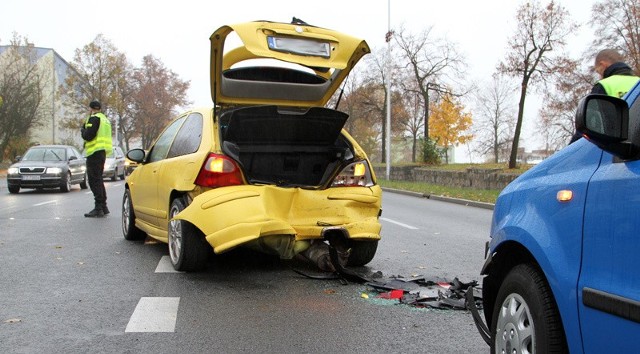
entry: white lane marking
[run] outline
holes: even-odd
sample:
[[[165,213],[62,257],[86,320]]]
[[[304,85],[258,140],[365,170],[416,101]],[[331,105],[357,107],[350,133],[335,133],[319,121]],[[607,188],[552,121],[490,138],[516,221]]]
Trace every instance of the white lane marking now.
[[[57,200],[50,200],[52,201],[48,201],[40,203],[34,204],[34,206],[40,206],[44,205],[49,204],[57,203]]]
[[[170,256],[166,255],[167,256],[162,256],[155,270],[155,273],[183,273],[185,272],[175,270],[170,260]]]
[[[125,332],[175,332],[175,327],[180,297],[142,297],[138,303],[126,327]]]
[[[391,223],[413,230],[417,230],[418,228],[413,226],[402,223],[386,218],[381,217],[380,219],[387,222]]]

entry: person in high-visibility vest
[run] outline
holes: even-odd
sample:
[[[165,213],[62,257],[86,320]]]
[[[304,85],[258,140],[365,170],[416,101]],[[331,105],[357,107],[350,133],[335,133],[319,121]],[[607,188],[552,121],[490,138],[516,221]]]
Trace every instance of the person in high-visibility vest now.
[[[86,157],[88,183],[94,196],[95,205],[94,209],[89,212],[84,214],[85,217],[103,217],[109,213],[107,205],[107,195],[103,180],[103,173],[106,156],[112,152],[112,136],[111,123],[101,111],[101,105],[99,101],[92,101],[89,105],[90,111],[90,115],[85,121],[81,129],[81,134],[84,141],[84,145]]]
[[[594,70],[598,73],[601,78],[593,87],[591,91],[592,94],[602,94],[622,98],[627,92],[633,88],[640,79],[633,71],[630,66],[625,63],[624,59],[620,53],[613,49],[603,49],[595,56]],[[576,132],[569,143],[572,143],[581,137],[580,133]]]

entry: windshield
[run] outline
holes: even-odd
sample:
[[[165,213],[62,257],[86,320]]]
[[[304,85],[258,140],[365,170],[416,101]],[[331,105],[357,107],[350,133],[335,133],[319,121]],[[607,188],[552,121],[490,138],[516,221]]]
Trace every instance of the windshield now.
[[[22,161],[65,161],[65,148],[35,148],[27,151],[27,152],[22,159]]]

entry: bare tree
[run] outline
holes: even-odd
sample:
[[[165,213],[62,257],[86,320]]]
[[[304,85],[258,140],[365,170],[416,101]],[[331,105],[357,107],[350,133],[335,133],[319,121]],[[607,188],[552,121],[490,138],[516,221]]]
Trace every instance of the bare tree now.
[[[377,50],[373,50],[371,54],[364,59],[367,64],[367,70],[364,74],[363,83],[368,89],[360,91],[358,96],[362,101],[362,107],[374,117],[377,117],[380,127],[380,154],[382,163],[386,163],[386,141],[389,137],[386,136],[387,126],[386,118],[387,86],[387,80],[391,80],[392,75],[386,70],[386,60],[391,60],[391,58],[386,58],[386,51]]]
[[[437,38],[432,32],[433,27],[429,27],[418,34],[413,34],[401,27],[393,37],[403,57],[400,61],[405,64],[400,68],[407,73],[406,77],[411,77],[414,82],[413,89],[420,96],[424,115],[424,138],[429,139],[429,90],[442,90],[442,86],[437,83],[449,80],[455,81],[457,77],[461,77],[465,63],[462,55],[457,52],[455,44],[443,38]]]
[[[351,73],[349,77],[345,82],[344,92],[337,108],[350,115],[344,127],[359,143],[366,152],[372,161],[378,159],[380,155],[380,143],[382,135],[380,131],[381,119],[376,105],[366,104],[366,102],[376,102],[376,99],[370,98],[380,92],[378,85],[365,84],[362,80],[362,72],[357,70]],[[334,107],[336,102],[334,101],[328,104]]]
[[[545,143],[545,149],[549,151],[555,151],[567,145],[575,131],[575,126],[574,121],[576,108],[580,99],[589,93],[593,84],[594,76],[589,66],[585,65],[581,66],[579,61],[568,59],[563,59],[558,66],[558,70],[554,73],[552,78],[553,84],[549,86],[544,95],[544,100],[545,104],[540,108],[540,115],[541,119],[538,123],[537,128],[538,135],[543,138]]]
[[[125,151],[130,149],[130,144],[132,139],[138,136],[135,129],[135,112],[134,97],[136,88],[133,81],[133,67],[125,57],[118,58],[123,61],[118,65],[118,71],[114,77],[114,89],[110,98],[112,118],[115,123],[114,131],[116,135],[115,137],[119,146],[124,147]]]
[[[476,138],[476,148],[479,153],[483,155],[491,155],[493,162],[498,164],[502,159],[501,152],[506,150],[508,151],[507,147],[512,141],[514,126],[513,122],[514,110],[514,106],[511,101],[513,93],[516,87],[511,85],[505,78],[495,73],[491,83],[484,88],[477,91],[476,96],[477,119],[474,125],[474,134]]]
[[[135,109],[135,128],[140,135],[143,148],[147,148],[152,144],[152,139],[157,136],[172,117],[176,108],[190,104],[186,97],[187,91],[190,85],[189,81],[182,81],[176,73],[166,68],[160,60],[150,55],[145,55],[141,67],[134,69],[133,80],[135,87],[134,101]]]
[[[92,100],[99,100],[107,116],[111,118],[120,119],[122,112],[120,111],[123,92],[117,90],[122,84],[122,80],[126,80],[130,66],[125,55],[116,48],[107,38],[100,34],[93,41],[82,48],[76,50],[71,66],[72,71],[65,81],[66,89],[64,93],[68,98],[65,102],[71,112],[76,112],[77,115],[68,117],[62,124],[68,129],[77,129],[83,124],[88,104]]]
[[[39,125],[44,116],[51,116],[50,108],[42,107],[43,99],[43,87],[50,79],[45,72],[38,67],[35,50],[28,42],[27,38],[14,33],[13,38],[0,57],[0,96],[3,102],[0,106],[0,161],[6,153],[14,155],[20,151],[6,152],[9,146],[14,144],[14,150],[27,148],[24,146],[15,146],[19,143],[24,145],[29,143],[29,133],[30,129]]]
[[[596,39],[591,48],[593,55],[603,48],[612,48],[617,49],[624,54],[629,65],[634,69],[636,73],[640,74],[640,3],[636,0],[604,0],[593,5],[591,26],[595,29]]]
[[[569,19],[569,15],[567,11],[552,0],[543,8],[538,1],[531,1],[524,4],[517,10],[517,27],[516,32],[509,40],[509,50],[504,61],[498,65],[498,70],[503,73],[520,79],[521,83],[517,117],[509,161],[509,168],[516,168],[518,148],[523,121],[525,102],[529,86],[536,84],[539,80],[544,80],[544,76],[556,70],[556,63],[563,55],[560,51],[565,45],[569,35],[575,32],[577,28]]]
[[[406,111],[409,117],[401,123],[404,127],[406,134],[408,134],[412,144],[411,158],[412,162],[416,162],[420,139],[420,133],[424,125],[424,108],[422,105],[422,101],[419,94],[415,92],[415,90],[401,88],[402,95],[401,98]]]

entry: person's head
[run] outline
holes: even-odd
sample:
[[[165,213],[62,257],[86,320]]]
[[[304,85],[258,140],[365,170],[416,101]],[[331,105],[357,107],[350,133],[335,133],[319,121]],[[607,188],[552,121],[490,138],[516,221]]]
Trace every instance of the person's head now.
[[[89,106],[92,112],[96,112],[101,110],[101,103],[99,102],[100,101],[94,100],[90,102]]]
[[[617,62],[622,62],[624,59],[616,50],[612,49],[603,49],[596,55],[594,65],[594,70],[602,77],[604,76],[604,72],[608,67]]]

